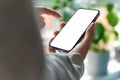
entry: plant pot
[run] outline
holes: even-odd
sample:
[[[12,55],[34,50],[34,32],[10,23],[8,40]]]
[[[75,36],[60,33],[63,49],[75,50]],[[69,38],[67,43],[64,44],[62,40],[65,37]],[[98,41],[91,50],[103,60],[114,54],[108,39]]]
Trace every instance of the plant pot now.
[[[87,71],[87,73],[91,76],[95,77],[107,75],[107,67],[109,59],[109,52],[99,52],[89,51],[87,57],[86,57],[88,61],[86,65],[87,69],[86,67]]]
[[[119,63],[120,61],[120,49],[116,48],[115,49],[115,58]]]

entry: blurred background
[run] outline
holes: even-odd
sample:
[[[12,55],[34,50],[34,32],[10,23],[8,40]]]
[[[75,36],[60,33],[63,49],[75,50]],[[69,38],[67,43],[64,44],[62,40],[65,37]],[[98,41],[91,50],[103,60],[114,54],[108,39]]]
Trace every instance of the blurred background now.
[[[85,71],[84,75],[81,80],[120,80],[120,0],[34,0],[35,5],[36,7],[40,6],[44,6],[57,11],[63,15],[63,18],[60,20],[51,16],[47,15],[43,15],[46,17],[45,22],[47,23],[43,29],[41,31],[44,47],[46,53],[49,53],[48,48],[49,39],[53,36],[53,32],[56,30],[59,30],[59,26],[60,22],[67,22],[72,15],[77,9],[82,8],[88,8],[101,10],[100,11],[101,14],[97,21],[96,27],[95,28],[95,32],[90,49],[84,63],[85,63]]]

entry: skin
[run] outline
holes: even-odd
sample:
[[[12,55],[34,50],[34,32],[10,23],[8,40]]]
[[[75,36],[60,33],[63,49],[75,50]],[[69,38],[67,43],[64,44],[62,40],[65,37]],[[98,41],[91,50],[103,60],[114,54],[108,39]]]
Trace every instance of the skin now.
[[[53,10],[49,9],[45,7],[38,7],[36,8],[38,12],[39,13],[40,13],[39,17],[41,25],[41,27],[42,29],[45,25],[44,19],[45,19],[43,15],[42,17],[43,14],[50,15],[57,18],[62,18],[62,16],[57,12]]]
[[[58,18],[62,18],[62,15],[55,11],[47,8],[45,7],[41,7],[37,8],[41,13],[42,14],[52,15],[53,16]]]
[[[91,24],[86,31],[84,38],[69,52],[68,51],[68,55],[70,53],[78,53],[82,56],[83,60],[84,60],[86,56],[90,46],[92,40],[93,34],[94,36],[94,31],[95,23],[91,23]],[[43,7],[38,7],[40,8],[36,8],[40,11],[41,11],[40,18],[42,14],[52,15],[53,16],[58,18],[62,18],[62,16],[60,14],[53,10]],[[54,38],[59,32],[60,31],[54,31],[54,37],[50,39],[50,43]],[[56,49],[50,47],[49,49],[50,51],[55,53],[56,51]],[[62,30],[63,26],[64,28],[65,23],[64,22],[60,24]],[[42,21],[44,24],[44,17],[41,18],[43,18]]]

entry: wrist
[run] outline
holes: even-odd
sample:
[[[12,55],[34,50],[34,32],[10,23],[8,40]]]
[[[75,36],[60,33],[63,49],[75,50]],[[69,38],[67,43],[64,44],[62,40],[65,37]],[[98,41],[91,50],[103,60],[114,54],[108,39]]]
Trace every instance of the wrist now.
[[[80,51],[75,51],[73,50],[68,53],[73,54],[79,54],[82,58],[84,61],[86,54],[83,53],[85,52]]]

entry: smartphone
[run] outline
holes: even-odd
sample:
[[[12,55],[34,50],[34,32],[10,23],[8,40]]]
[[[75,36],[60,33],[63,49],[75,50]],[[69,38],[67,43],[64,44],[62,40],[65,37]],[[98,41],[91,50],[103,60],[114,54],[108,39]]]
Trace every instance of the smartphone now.
[[[78,9],[69,20],[63,28],[53,40],[49,45],[51,46],[49,47],[53,47],[53,48],[65,51],[69,51],[73,49],[76,45],[78,41],[82,39],[86,30],[92,22],[95,22],[98,17],[100,13],[100,12],[99,10],[89,9]]]

